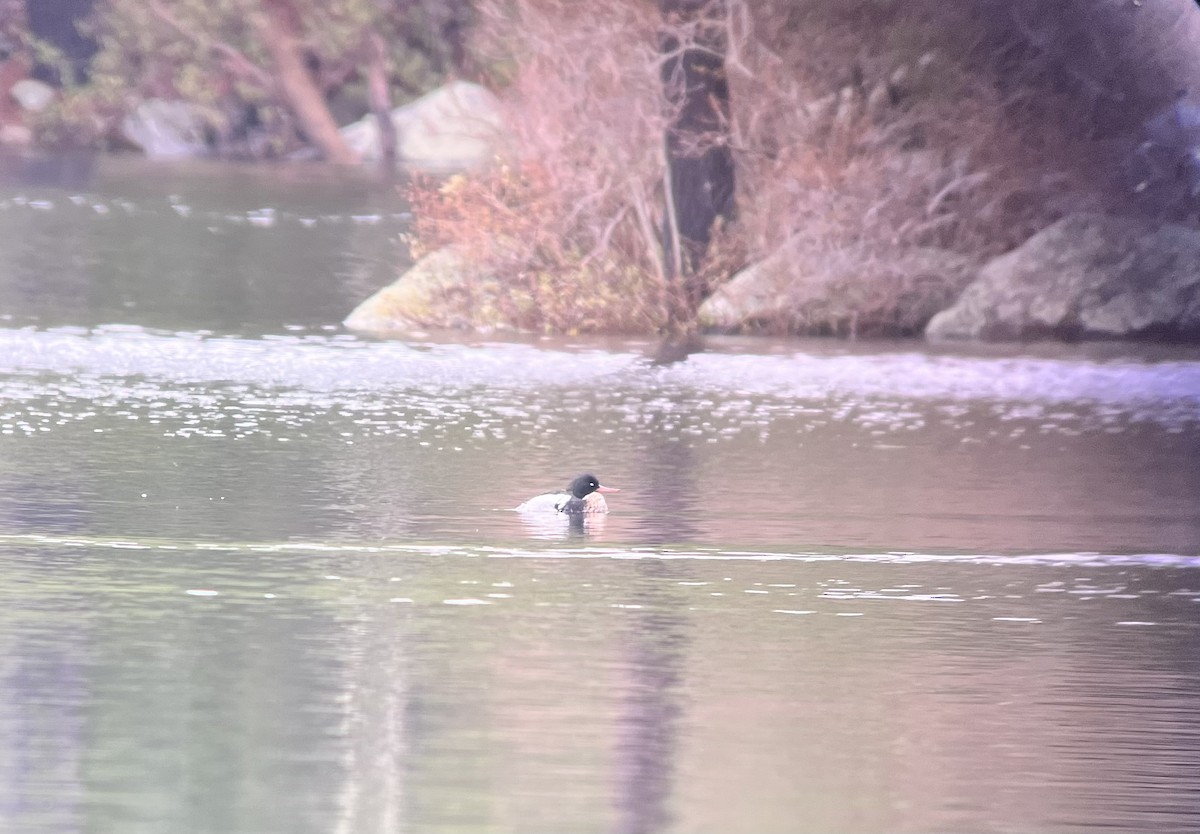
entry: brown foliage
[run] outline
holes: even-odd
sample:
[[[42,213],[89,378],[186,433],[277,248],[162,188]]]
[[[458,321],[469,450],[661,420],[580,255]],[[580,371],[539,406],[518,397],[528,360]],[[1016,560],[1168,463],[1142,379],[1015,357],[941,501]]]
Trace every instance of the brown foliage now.
[[[663,22],[653,1],[604,0],[590,5],[586,14],[562,0],[484,0],[479,6],[480,52],[493,67],[509,68],[505,97],[518,154],[490,171],[441,184],[418,183],[412,193],[421,250],[453,242],[501,277],[522,302],[513,304],[517,326],[554,330],[653,330],[666,324],[676,286],[664,268],[660,228],[664,210],[664,132],[672,114],[664,96],[657,43]],[[722,263],[719,234],[712,263]]]
[[[931,3],[876,0],[833,0],[804,4],[767,0],[754,5],[753,36],[742,39],[741,73],[731,73],[739,156],[739,183],[749,196],[741,218],[753,250],[769,250],[797,234],[810,238],[815,251],[861,246],[885,256],[890,250],[933,246],[982,257],[1007,249],[1078,203],[1090,204],[1101,196],[1085,182],[1085,149],[1061,119],[1025,118],[1013,112],[989,66],[987,33],[972,19],[971,12]]]
[[[931,308],[917,294],[953,298],[969,270],[940,277],[905,273],[897,267],[909,251],[943,249],[979,260],[1014,246],[1067,211],[1099,207],[1109,194],[1088,176],[1097,167],[1089,144],[1070,126],[1071,102],[1043,89],[1034,97],[1004,81],[996,53],[1005,47],[965,9],[931,0],[729,0],[724,4],[739,211],[735,225],[718,231],[701,280],[713,288],[747,261],[764,258],[786,243],[797,252],[796,275],[834,288],[840,302],[826,316],[819,306],[782,324],[810,332],[844,332],[855,298],[870,300],[871,315],[884,321],[913,319],[910,310]],[[565,0],[483,0],[480,6],[481,51],[502,73],[518,155],[486,174],[414,189],[420,244],[427,248],[455,242],[512,288],[514,323],[539,330],[644,330],[665,325],[674,288],[660,250],[664,187],[663,130],[670,120],[660,77],[662,18],[650,0],[603,0],[583,12]]]

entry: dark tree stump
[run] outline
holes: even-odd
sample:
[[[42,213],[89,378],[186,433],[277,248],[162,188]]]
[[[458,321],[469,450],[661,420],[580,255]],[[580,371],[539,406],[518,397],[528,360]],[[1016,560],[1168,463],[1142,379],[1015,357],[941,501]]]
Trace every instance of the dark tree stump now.
[[[709,289],[695,276],[708,248],[716,218],[731,220],[735,212],[733,159],[729,144],[729,92],[723,60],[728,47],[725,0],[659,0],[664,23],[659,49],[664,56],[662,76],[666,98],[676,113],[665,138],[671,197],[663,226],[667,271],[680,291],[682,308],[675,313],[691,318]]]

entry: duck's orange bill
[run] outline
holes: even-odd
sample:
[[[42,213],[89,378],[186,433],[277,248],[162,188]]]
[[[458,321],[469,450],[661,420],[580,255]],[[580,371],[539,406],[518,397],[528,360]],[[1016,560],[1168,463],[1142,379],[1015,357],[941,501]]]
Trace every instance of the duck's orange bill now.
[[[603,486],[598,486],[595,492],[604,493],[613,493],[622,491],[619,488],[615,488]]]

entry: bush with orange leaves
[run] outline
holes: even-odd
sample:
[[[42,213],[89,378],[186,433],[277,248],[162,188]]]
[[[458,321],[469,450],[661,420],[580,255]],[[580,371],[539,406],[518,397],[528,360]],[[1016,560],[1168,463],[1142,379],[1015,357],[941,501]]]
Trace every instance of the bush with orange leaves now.
[[[443,181],[417,180],[410,193],[416,219],[414,256],[451,243],[500,281],[505,289],[500,310],[512,325],[526,329],[565,332],[651,332],[668,326],[676,284],[664,266],[661,239],[665,171],[664,132],[671,116],[664,94],[657,43],[663,23],[655,3],[648,0],[600,0],[583,11],[562,0],[485,0],[479,4],[480,51],[492,66],[510,67],[504,93],[516,154],[488,170]],[[720,253],[733,247],[719,234],[709,263],[729,265]]]

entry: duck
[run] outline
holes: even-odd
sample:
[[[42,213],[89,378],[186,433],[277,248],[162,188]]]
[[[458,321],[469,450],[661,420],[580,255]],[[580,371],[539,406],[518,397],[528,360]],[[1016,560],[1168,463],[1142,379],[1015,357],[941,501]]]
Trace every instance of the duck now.
[[[529,513],[561,513],[573,516],[608,512],[608,505],[602,494],[620,492],[619,488],[602,486],[595,474],[584,473],[572,480],[564,492],[542,494],[529,499],[516,508],[516,512]]]

